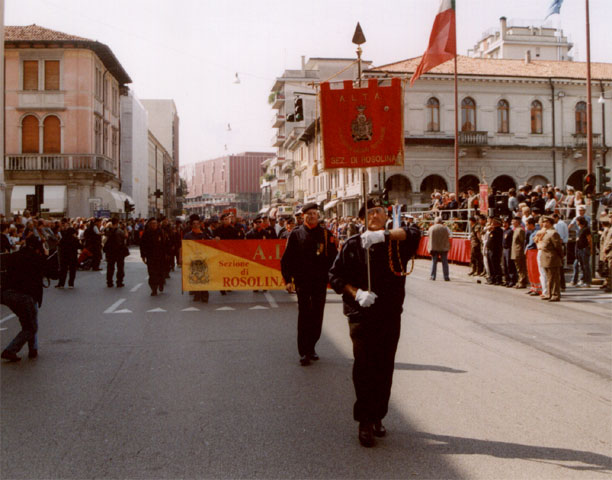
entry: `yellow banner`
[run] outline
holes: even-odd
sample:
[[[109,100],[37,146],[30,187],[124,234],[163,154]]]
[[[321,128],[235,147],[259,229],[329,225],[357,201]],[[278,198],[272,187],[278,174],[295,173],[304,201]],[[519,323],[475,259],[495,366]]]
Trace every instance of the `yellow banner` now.
[[[286,245],[286,240],[182,240],[182,282],[184,291],[245,290],[281,290],[286,287],[280,271],[280,261]]]

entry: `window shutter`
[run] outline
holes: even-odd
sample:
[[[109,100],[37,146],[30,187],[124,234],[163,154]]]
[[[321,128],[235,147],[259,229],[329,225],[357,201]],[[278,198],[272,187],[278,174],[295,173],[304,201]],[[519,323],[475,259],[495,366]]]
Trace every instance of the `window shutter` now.
[[[49,116],[44,120],[43,125],[44,130],[43,137],[43,153],[61,153],[61,130],[59,118],[55,116]]]
[[[45,90],[60,90],[60,65],[58,60],[54,60],[52,61],[45,61]]]
[[[27,115],[22,122],[22,153],[39,153],[39,121],[34,115]]]
[[[38,90],[38,61],[23,61],[23,90]]]

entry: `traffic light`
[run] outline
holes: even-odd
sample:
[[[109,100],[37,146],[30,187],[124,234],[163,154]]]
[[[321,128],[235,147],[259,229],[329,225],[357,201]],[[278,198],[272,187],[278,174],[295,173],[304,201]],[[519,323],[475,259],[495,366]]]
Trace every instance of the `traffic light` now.
[[[129,213],[133,211],[135,206],[135,205],[129,202],[130,201],[126,199],[124,202],[124,209],[125,213]]]
[[[602,193],[608,189],[608,185],[612,179],[607,175],[611,172],[611,168],[601,165],[597,167],[597,192]]]
[[[595,193],[596,187],[596,178],[594,174],[590,172],[590,174],[585,175],[583,185],[584,183],[584,194],[587,196],[591,196]]]
[[[293,122],[297,121],[295,119],[295,115],[293,114],[288,114],[286,118],[286,122]]]
[[[294,103],[294,117],[296,122],[300,122],[300,121],[304,120],[303,102],[302,98],[298,96],[298,97],[295,98]]]

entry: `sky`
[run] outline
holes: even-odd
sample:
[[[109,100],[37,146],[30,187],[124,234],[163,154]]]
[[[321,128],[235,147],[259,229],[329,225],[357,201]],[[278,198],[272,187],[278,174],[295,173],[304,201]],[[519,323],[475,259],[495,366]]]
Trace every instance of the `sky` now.
[[[308,1],[282,0],[5,0],[5,25],[37,25],[102,42],[110,47],[133,81],[130,87],[140,99],[174,99],[180,119],[180,164],[186,164],[245,151],[275,151],[270,145],[275,129],[270,128],[273,112],[267,101],[273,82],[287,69],[300,69],[301,56],[355,58],[355,46],[351,42],[357,21],[361,25],[367,41],[362,47],[364,59],[382,65],[421,55],[426,48],[439,0],[312,0]],[[543,21],[552,0],[456,0],[458,54],[464,54],[481,38],[482,32],[499,25],[499,18]],[[582,62],[586,59],[585,0],[565,0],[560,14],[549,17],[552,26],[560,27],[575,45],[574,57]],[[612,0],[590,0],[591,40],[591,61],[612,63],[612,54],[607,29],[612,18]],[[237,72],[240,84],[234,83]]]

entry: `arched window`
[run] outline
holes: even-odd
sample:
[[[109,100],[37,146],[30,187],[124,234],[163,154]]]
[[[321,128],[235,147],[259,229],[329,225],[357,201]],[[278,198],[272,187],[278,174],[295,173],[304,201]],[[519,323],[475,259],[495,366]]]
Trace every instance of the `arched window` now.
[[[22,119],[22,153],[39,153],[39,119],[33,115],[28,115]]]
[[[542,103],[536,100],[532,102],[531,107],[531,134],[541,134],[543,130],[542,129]]]
[[[43,122],[43,153],[61,153],[61,129],[59,117],[51,115],[45,118]]]
[[[498,119],[498,133],[509,133],[509,103],[505,100],[500,100],[497,105]]]
[[[575,111],[575,134],[585,134],[586,136],[587,130],[587,107],[586,103],[581,101],[576,104]]]
[[[461,106],[461,115],[462,113],[461,122],[461,131],[465,132],[476,131],[476,104],[472,98],[466,97],[468,98],[463,99]]]
[[[427,102],[427,131],[434,132],[440,131],[440,106],[439,102],[436,98],[432,97]]]

